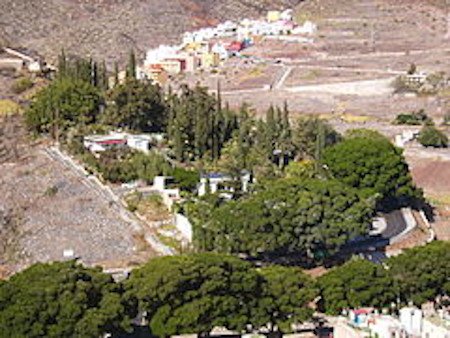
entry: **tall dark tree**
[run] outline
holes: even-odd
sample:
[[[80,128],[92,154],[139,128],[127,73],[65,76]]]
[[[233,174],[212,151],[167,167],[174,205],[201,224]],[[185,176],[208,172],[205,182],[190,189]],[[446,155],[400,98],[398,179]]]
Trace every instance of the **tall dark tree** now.
[[[151,84],[150,82],[130,79],[123,84],[118,85],[108,93],[108,100],[110,103],[107,108],[102,117],[103,122],[115,127],[126,128],[134,131],[145,132],[159,132],[163,130],[166,122],[166,110],[162,92],[159,86]]]
[[[129,54],[129,58],[126,70],[126,78],[129,79],[136,79],[137,73],[137,65],[136,58],[134,50],[131,50]]]

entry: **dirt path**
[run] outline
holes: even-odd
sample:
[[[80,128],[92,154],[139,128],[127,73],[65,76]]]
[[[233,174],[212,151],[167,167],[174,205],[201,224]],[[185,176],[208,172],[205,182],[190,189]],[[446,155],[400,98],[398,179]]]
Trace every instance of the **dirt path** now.
[[[373,96],[383,95],[387,95],[391,94],[393,90],[391,84],[395,78],[391,77],[388,78],[372,80],[358,81],[344,82],[329,84],[307,85],[285,88],[286,91],[294,93],[301,93],[318,92],[322,94],[341,95]]]

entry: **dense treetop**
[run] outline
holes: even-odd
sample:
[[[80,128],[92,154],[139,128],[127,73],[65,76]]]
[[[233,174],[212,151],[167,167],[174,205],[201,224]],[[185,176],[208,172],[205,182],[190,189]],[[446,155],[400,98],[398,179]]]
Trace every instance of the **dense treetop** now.
[[[88,269],[71,261],[63,263],[37,264],[20,273],[13,276],[9,281],[0,283],[0,324],[2,337],[89,337],[96,338],[104,333],[119,330],[123,328],[130,329],[130,320],[135,314],[133,303],[126,300],[122,295],[120,286],[112,281],[111,276],[104,274],[99,269]]]
[[[207,333],[217,326],[224,326],[230,329],[243,330],[251,320],[251,310],[256,304],[256,299],[259,292],[260,278],[251,264],[234,257],[214,254],[194,254],[172,257],[165,257],[153,259],[138,270],[133,271],[129,280],[125,284],[129,293],[138,298],[140,310],[145,310],[149,319],[152,334],[162,337],[177,334],[197,332],[202,333]]]
[[[259,273],[263,276],[262,291],[258,298],[258,304],[253,311],[254,322],[262,326],[266,325],[270,329],[274,330],[276,328],[283,332],[290,332],[292,325],[304,322],[311,319],[314,310],[308,305],[313,301],[317,294],[314,282],[311,277],[307,276],[301,269],[294,267],[270,266],[260,269]]]
[[[314,179],[307,180],[291,179],[281,179],[269,183],[258,192],[240,200],[229,202],[215,209],[209,217],[194,219],[194,236],[198,249],[234,253],[244,253],[254,257],[267,254],[277,254],[298,253],[305,261],[312,260],[320,261],[324,256],[334,253],[350,239],[366,233],[369,229],[373,212],[373,206],[370,200],[363,199],[357,191],[333,180],[325,181]]]
[[[357,136],[348,138],[332,147],[328,148],[324,151],[323,161],[327,166],[334,177],[349,186],[356,188],[366,196],[376,196],[379,202],[390,205],[397,203],[401,203],[408,200],[422,197],[421,193],[414,185],[407,165],[403,157],[401,150],[393,145],[388,140],[378,136],[368,137],[363,137]]]
[[[418,247],[406,250],[403,254],[389,259],[386,263],[390,270],[391,274],[399,286],[401,299],[406,303],[411,301],[419,305],[440,295],[450,295],[450,242],[441,242],[437,241],[422,247]]]
[[[358,308],[364,306],[371,306],[379,308],[388,307],[396,300],[397,295],[393,278],[389,274],[383,267],[362,259],[357,259],[347,263],[340,267],[335,268],[319,278],[318,283],[321,295],[320,308],[324,312],[335,315],[339,314],[344,309]]]

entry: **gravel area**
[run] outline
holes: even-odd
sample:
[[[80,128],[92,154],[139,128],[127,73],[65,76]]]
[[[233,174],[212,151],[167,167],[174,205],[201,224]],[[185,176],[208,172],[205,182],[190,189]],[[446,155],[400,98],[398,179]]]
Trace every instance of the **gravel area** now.
[[[64,250],[73,250],[73,257],[78,257],[87,264],[94,264],[101,261],[109,261],[129,259],[133,259],[135,254],[134,231],[130,224],[122,219],[119,207],[98,191],[87,184],[80,176],[46,154],[43,146],[39,146],[19,162],[0,164],[0,204],[5,209],[19,210],[20,221],[18,226],[19,248],[15,256],[15,263],[19,268],[39,261],[64,260]]]

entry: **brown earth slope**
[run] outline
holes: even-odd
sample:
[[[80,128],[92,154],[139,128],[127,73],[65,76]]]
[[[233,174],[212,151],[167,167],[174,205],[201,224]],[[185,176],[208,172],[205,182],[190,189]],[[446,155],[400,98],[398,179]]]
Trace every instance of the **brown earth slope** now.
[[[148,48],[159,44],[178,41],[181,33],[199,26],[209,25],[223,19],[233,19],[258,15],[270,8],[292,7],[298,4],[301,0],[180,0],[53,0],[1,0],[0,5],[0,41],[7,40],[10,44],[38,51],[45,56],[52,58],[64,47],[70,52],[83,56],[91,55],[95,58],[104,59],[110,62],[117,59],[123,61],[126,57],[127,51],[132,48],[142,53]]]

